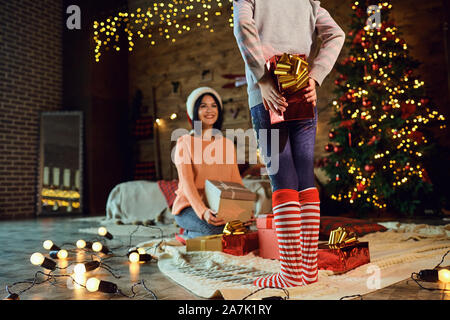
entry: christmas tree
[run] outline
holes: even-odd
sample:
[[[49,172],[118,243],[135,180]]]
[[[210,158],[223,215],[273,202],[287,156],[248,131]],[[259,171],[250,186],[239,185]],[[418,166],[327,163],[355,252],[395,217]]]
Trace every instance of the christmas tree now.
[[[444,117],[435,110],[430,98],[425,95],[424,83],[416,73],[419,63],[410,56],[408,47],[394,23],[388,16],[393,6],[387,2],[356,1],[352,3],[351,29],[346,39],[349,56],[335,66],[339,76],[336,80],[335,98],[331,106],[335,112],[330,122],[329,143],[324,147],[329,154],[321,160],[321,165],[330,181],[325,187],[331,199],[348,205],[359,212],[367,212],[374,209],[388,210],[412,215],[426,196],[432,192],[433,187],[424,164],[424,158],[433,147],[432,128],[436,127],[445,128]]]

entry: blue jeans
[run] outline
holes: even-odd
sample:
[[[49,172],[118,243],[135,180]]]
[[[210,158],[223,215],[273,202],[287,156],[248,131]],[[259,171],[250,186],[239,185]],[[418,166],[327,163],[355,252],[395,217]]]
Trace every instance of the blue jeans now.
[[[174,215],[175,220],[178,225],[185,230],[184,233],[187,238],[193,238],[197,237],[218,234],[222,234],[223,232],[224,226],[215,226],[210,224],[205,221],[200,219],[195,212],[192,207],[186,207],[178,215]]]
[[[314,170],[314,152],[317,122],[317,107],[315,107],[315,115],[314,119],[310,119],[290,121],[283,122],[272,125],[270,121],[270,112],[265,109],[262,103],[251,108],[252,122],[261,156],[267,158],[265,162],[272,187],[272,192],[281,189],[291,189],[300,191],[311,187],[315,187]],[[271,149],[274,136],[274,129],[278,129],[279,136],[278,151],[274,150],[273,155]],[[259,129],[266,129],[267,133],[266,137],[262,138]],[[274,162],[276,159],[278,162],[278,169]]]

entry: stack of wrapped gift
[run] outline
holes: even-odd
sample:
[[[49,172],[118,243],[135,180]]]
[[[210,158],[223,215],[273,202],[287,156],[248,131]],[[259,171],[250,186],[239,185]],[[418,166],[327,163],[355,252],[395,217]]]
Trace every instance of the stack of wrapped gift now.
[[[228,254],[240,256],[245,255],[257,249],[258,249],[258,233],[250,231],[241,221],[231,221],[226,224],[224,228],[223,234],[213,235],[194,238],[186,240],[186,251],[221,251]]]
[[[328,244],[319,244],[318,257],[318,266],[319,270],[330,270],[336,273],[343,273],[365,264],[370,263],[370,255],[368,242],[359,242],[356,235],[353,233],[349,232],[344,228],[339,227],[335,230],[331,231]]]
[[[348,231],[341,227],[330,232],[330,237],[328,243],[318,244],[318,268],[321,270],[330,270],[336,273],[343,273],[370,262],[370,255],[368,242],[359,242],[355,234]],[[256,223],[258,231],[259,251],[259,256],[268,259],[279,259],[279,252],[277,238],[274,223],[274,216],[271,214],[257,216]]]
[[[274,222],[274,214],[265,214],[257,216],[256,223],[258,236],[259,246],[259,256],[269,259],[279,259],[279,253],[278,244]]]
[[[240,256],[245,255],[257,249],[258,249],[258,233],[250,231],[241,221],[235,220],[237,221],[228,222],[224,229],[224,233],[222,239],[222,251],[229,254],[234,255]]]
[[[210,180],[206,180],[205,185],[205,194],[208,207],[217,213],[217,217],[221,218],[227,222],[238,220],[242,222],[247,222],[253,216],[256,197],[256,194],[252,192],[239,183],[229,182]]]

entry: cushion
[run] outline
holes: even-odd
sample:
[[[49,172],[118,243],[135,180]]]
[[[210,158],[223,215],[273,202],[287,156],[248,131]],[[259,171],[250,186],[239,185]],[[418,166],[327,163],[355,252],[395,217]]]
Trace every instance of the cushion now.
[[[387,228],[379,224],[371,222],[364,220],[344,217],[332,216],[321,216],[319,236],[319,240],[328,240],[331,232],[339,227],[344,227],[350,232],[354,232],[359,238],[367,234],[380,231],[386,231]]]
[[[174,201],[176,197],[176,190],[178,189],[178,185],[179,181],[176,179],[170,181],[160,180],[157,181],[158,186],[163,194],[166,200],[168,206],[171,210]]]

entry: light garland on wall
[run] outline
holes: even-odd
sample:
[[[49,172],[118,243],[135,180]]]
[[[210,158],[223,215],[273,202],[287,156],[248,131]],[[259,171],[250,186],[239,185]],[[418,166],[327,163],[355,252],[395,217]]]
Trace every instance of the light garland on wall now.
[[[214,23],[219,19],[223,20],[223,15],[227,14],[229,26],[233,28],[233,13],[232,0],[173,0],[163,2],[159,1],[155,3],[147,8],[137,8],[131,12],[118,12],[115,16],[110,16],[104,21],[94,21],[93,26],[94,31],[93,39],[95,43],[95,59],[98,63],[102,54],[101,50],[110,51],[108,50],[118,51],[123,50],[119,44],[121,36],[126,35],[128,42],[128,51],[133,51],[136,40],[145,39],[149,45],[154,46],[160,41],[176,42],[177,38],[188,32],[201,29],[214,33]]]

